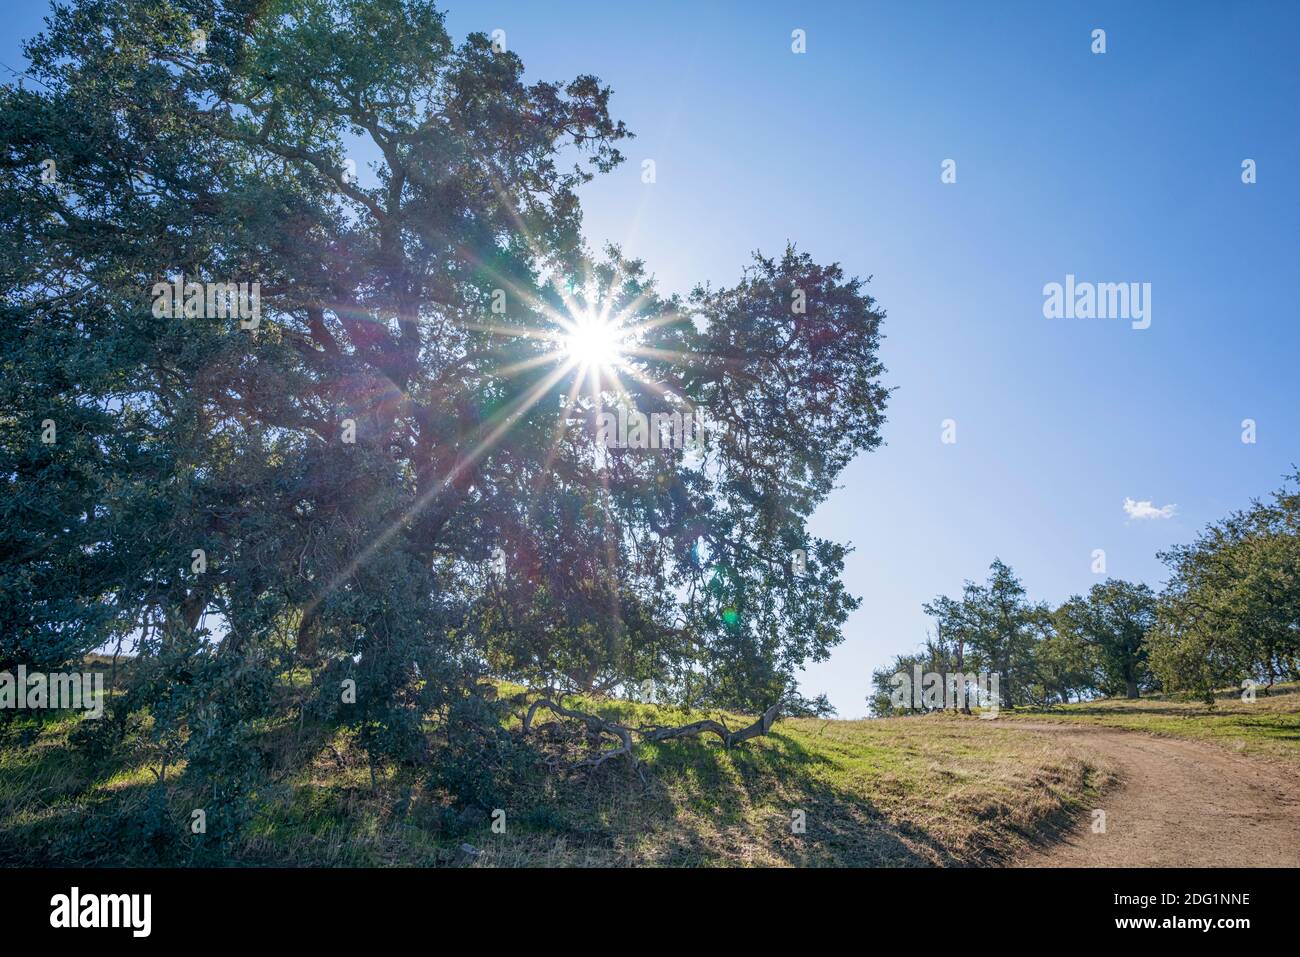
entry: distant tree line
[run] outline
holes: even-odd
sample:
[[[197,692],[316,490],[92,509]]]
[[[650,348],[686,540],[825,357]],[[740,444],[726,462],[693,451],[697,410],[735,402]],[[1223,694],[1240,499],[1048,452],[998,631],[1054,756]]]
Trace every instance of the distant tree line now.
[[[1295,472],[1267,502],[1259,501],[1207,527],[1194,542],[1159,553],[1171,574],[1161,593],[1141,584],[1110,578],[1054,607],[1030,600],[1019,578],[1008,565],[995,558],[984,583],[966,582],[960,597],[940,596],[922,606],[934,623],[922,647],[873,672],[868,704],[874,715],[908,714],[926,710],[894,705],[895,674],[911,675],[916,666],[926,673],[998,673],[1001,707],[1045,706],[1101,696],[1134,698],[1155,691],[1187,693],[1213,704],[1216,692],[1257,681],[1266,695],[1275,682],[1300,678],[1300,474]]]

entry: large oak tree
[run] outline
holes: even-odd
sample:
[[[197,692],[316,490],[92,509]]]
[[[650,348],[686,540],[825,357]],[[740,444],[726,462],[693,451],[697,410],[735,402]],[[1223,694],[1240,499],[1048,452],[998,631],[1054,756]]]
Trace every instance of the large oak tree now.
[[[610,89],[589,75],[563,83],[525,81],[522,61],[480,33],[454,44],[437,9],[421,0],[83,0],[55,10],[46,31],[28,46],[28,78],[0,90],[2,276],[0,330],[1,663],[62,664],[108,642],[135,641],[140,654],[174,662],[128,705],[154,707],[177,674],[190,681],[218,661],[226,676],[307,667],[318,712],[356,727],[376,754],[420,751],[426,716],[458,721],[484,673],[593,693],[648,679],[677,701],[759,710],[793,694],[798,670],[829,652],[855,602],[840,583],[845,546],[811,537],[805,523],[852,455],[878,446],[886,397],[877,352],[883,315],[858,281],[793,249],[754,261],[736,285],[662,296],[642,265],[611,249],[597,258],[581,242],[580,185],[617,167],[628,131],[609,114]],[[702,449],[604,449],[591,422],[559,400],[582,393],[599,402],[706,415],[712,436]],[[155,283],[258,282],[260,322],[157,312]],[[575,369],[564,349],[565,323],[588,313],[615,316],[629,337],[617,369]],[[340,703],[339,684],[356,682],[356,702]],[[175,718],[193,731],[197,712]]]

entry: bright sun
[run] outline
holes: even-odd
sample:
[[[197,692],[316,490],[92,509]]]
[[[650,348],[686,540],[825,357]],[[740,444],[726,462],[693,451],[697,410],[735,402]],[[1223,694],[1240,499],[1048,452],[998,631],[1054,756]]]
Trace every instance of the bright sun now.
[[[619,365],[623,358],[623,345],[625,333],[616,322],[597,315],[588,314],[575,318],[563,340],[566,353],[575,364],[582,368],[607,368]]]

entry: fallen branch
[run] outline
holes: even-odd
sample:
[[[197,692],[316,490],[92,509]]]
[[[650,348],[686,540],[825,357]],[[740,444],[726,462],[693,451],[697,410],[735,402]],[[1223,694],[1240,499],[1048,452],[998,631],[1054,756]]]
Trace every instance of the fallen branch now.
[[[753,723],[745,728],[732,732],[723,722],[708,719],[677,727],[658,727],[651,729],[638,729],[643,741],[656,742],[705,733],[712,733],[717,735],[728,749],[751,738],[767,734],[778,715],[779,704],[774,704]]]
[[[633,752],[633,734],[638,735],[643,743],[655,743],[709,733],[717,735],[725,748],[729,749],[749,739],[767,734],[778,716],[779,702],[769,707],[753,724],[733,732],[720,720],[707,719],[680,726],[643,726],[631,728],[592,714],[565,707],[544,696],[533,702],[522,719],[522,734],[530,734],[536,713],[544,708],[557,715],[581,721],[596,737],[607,734],[618,738],[621,743],[619,747],[602,749],[588,759],[571,765],[570,769],[585,767],[597,767],[612,758],[622,756],[627,758],[633,768],[637,768],[639,764]]]
[[[612,757],[626,756],[635,768],[637,762],[632,752],[633,744],[630,730],[621,725],[606,720],[594,715],[567,708],[546,698],[540,698],[530,706],[523,720],[522,729],[525,735],[529,734],[534,716],[539,709],[544,707],[556,714],[582,721],[587,727],[598,735],[607,733],[618,737],[622,743],[620,747],[601,750],[591,758],[573,765],[574,768],[583,767],[596,767]]]

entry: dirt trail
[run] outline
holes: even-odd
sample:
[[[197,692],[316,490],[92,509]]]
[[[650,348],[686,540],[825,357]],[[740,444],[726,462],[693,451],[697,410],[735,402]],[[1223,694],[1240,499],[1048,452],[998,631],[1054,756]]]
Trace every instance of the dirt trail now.
[[[1032,724],[1013,721],[1005,726],[1049,734],[1058,740],[1067,739],[1094,753],[1121,778],[1097,803],[1105,813],[1105,833],[1092,833],[1092,814],[1086,814],[1075,831],[1059,844],[1031,851],[1012,863],[1029,867],[1216,866],[1300,866],[1300,776],[1260,760],[1237,755],[1207,743],[1092,725]]]

